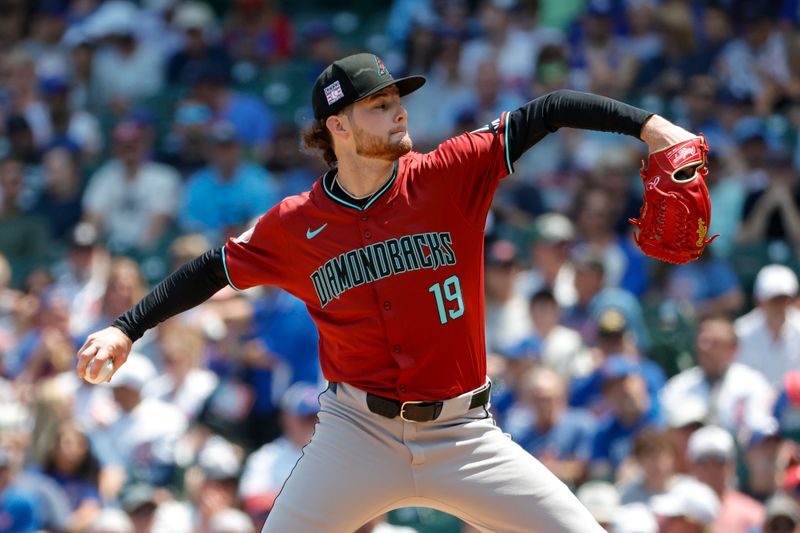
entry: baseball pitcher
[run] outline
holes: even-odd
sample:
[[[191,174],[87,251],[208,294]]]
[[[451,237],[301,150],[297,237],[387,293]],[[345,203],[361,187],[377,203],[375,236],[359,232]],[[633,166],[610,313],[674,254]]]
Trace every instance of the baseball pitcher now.
[[[484,332],[483,265],[484,224],[499,180],[513,172],[514,161],[544,137],[564,126],[630,135],[646,142],[652,155],[644,174],[646,192],[637,239],[645,253],[680,263],[698,256],[705,245],[710,212],[704,182],[705,140],[650,113],[608,98],[570,91],[555,91],[505,113],[479,130],[453,137],[428,154],[413,152],[402,97],[424,86],[421,75],[394,79],[379,57],[365,53],[342,58],[326,68],[315,82],[311,99],[315,119],[304,135],[306,146],[318,149],[331,167],[306,193],[284,199],[242,235],[184,265],[106,329],[92,334],[78,353],[77,374],[91,380],[110,358],[116,370],[125,362],[134,340],[163,320],[203,302],[227,284],[239,291],[262,284],[277,285],[304,301],[319,330],[321,368],[330,385],[320,397],[321,409],[315,433],[278,497],[262,531],[285,533],[350,533],[373,518],[398,507],[427,506],[453,514],[484,532],[598,532],[603,531],[565,485],[496,426],[489,411],[490,384],[487,380]]]

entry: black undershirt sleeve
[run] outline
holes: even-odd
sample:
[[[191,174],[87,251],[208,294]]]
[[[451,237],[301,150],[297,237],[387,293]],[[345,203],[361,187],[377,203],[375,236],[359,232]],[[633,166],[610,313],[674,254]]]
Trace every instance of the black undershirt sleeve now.
[[[507,142],[511,161],[515,161],[526,151],[547,135],[563,127],[612,132],[629,135],[639,138],[643,126],[652,113],[610,98],[597,95],[568,90],[558,90],[542,96],[531,101],[509,114]]]
[[[185,264],[161,282],[149,293],[133,307],[118,317],[112,325],[125,333],[131,340],[136,341],[149,329],[169,318],[204,302],[227,284],[221,248],[213,249]]]

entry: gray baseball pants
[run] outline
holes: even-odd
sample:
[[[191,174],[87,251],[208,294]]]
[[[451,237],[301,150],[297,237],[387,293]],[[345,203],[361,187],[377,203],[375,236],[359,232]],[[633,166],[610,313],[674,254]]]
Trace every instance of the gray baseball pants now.
[[[469,410],[472,392],[445,401],[440,417],[432,422],[408,422],[398,418],[390,419],[368,411],[365,392],[340,382],[335,393],[328,388],[320,397],[321,410],[314,435],[279,494],[261,533],[351,533],[375,517],[400,507],[430,507],[449,513],[485,532],[599,533],[604,531],[566,486],[538,461],[499,429],[483,406]]]

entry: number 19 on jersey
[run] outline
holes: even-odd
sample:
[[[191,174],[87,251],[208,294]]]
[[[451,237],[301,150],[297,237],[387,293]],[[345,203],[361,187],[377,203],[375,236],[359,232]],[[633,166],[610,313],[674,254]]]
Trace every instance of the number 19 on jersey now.
[[[464,314],[464,305],[459,278],[455,275],[448,278],[441,283],[437,283],[428,288],[428,292],[432,292],[435,297],[440,323],[445,324],[450,320],[456,319],[460,317]],[[451,305],[455,301],[455,306]]]

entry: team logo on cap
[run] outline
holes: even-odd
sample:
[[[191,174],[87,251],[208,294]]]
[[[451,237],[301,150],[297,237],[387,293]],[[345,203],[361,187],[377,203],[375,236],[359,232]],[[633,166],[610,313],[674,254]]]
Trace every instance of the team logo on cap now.
[[[379,76],[383,76],[389,73],[388,69],[387,68],[381,59],[377,56],[375,56],[378,72]]]
[[[344,97],[343,91],[341,87],[340,82],[338,80],[324,88],[326,98],[328,105],[332,105],[334,103]]]

